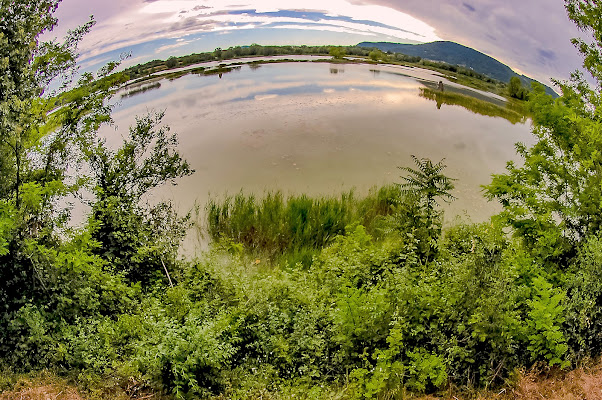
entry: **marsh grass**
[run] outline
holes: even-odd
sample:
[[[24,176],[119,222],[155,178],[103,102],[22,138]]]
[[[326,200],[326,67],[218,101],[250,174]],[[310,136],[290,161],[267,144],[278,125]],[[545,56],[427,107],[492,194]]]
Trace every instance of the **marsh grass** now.
[[[152,90],[158,89],[162,86],[160,82],[154,82],[154,83],[146,85],[142,85],[134,88],[126,92],[121,95],[121,98],[125,98],[134,96],[140,94],[145,93]]]
[[[439,109],[443,104],[460,106],[476,114],[493,117],[500,117],[505,119],[513,124],[526,122],[527,117],[525,106],[520,102],[510,101],[505,107],[483,100],[473,97],[457,93],[447,91],[443,92],[427,88],[420,88],[420,96],[436,102]]]
[[[290,265],[298,262],[308,266],[314,253],[326,246],[337,236],[345,233],[345,228],[354,223],[360,223],[377,236],[382,228],[381,218],[392,214],[394,206],[401,197],[401,192],[397,185],[387,185],[379,188],[373,188],[365,197],[357,197],[353,190],[337,196],[310,197],[306,195],[290,195],[286,198],[281,191],[267,192],[261,198],[241,192],[233,196],[226,196],[220,199],[211,197],[205,208],[205,221],[196,225],[206,233],[213,242],[227,240],[241,245],[247,250],[268,256],[272,259],[286,254],[286,262]]]

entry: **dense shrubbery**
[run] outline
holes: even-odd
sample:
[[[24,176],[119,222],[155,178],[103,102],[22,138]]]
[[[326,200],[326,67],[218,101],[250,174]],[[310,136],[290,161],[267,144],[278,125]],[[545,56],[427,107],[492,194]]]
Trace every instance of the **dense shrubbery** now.
[[[436,199],[449,196],[453,184],[443,173],[443,164],[416,158],[417,169],[406,168],[405,184],[377,189],[364,198],[347,195],[337,198],[284,197],[276,191],[261,199],[241,195],[208,204],[207,229],[214,241],[212,249],[198,260],[178,260],[177,248],[189,221],[176,215],[170,205],[143,206],[140,200],[152,188],[192,172],[175,150],[177,139],[161,126],[161,115],[139,118],[119,148],[111,149],[97,134],[99,126],[110,121],[109,95],[124,76],[112,74],[112,64],[95,76],[85,74],[74,90],[49,98],[42,96],[49,82],[73,66],[77,43],[90,25],[72,33],[65,45],[22,46],[36,41],[40,33],[53,26],[52,12],[59,2],[50,0],[34,3],[20,0],[0,9],[0,20],[8,21],[0,37],[0,50],[19,62],[0,64],[0,181],[0,367],[24,372],[46,368],[74,378],[88,390],[109,385],[131,391],[131,382],[180,398],[201,397],[256,398],[270,393],[274,398],[324,398],[336,392],[340,398],[401,398],[407,392],[435,392],[451,387],[490,387],[506,383],[516,369],[533,366],[564,368],[602,354],[602,281],[599,271],[602,261],[600,207],[599,90],[591,90],[579,76],[562,85],[563,96],[555,101],[536,88],[530,101],[538,144],[530,149],[518,146],[525,165],[509,164],[507,174],[496,175],[485,192],[504,206],[502,213],[483,225],[457,222],[443,229],[442,214],[435,208]],[[87,188],[91,212],[83,228],[68,228],[69,210],[58,205]],[[601,7],[568,0],[569,15],[586,31]],[[592,47],[580,47],[586,56],[586,65],[600,87],[602,75],[596,63],[600,40]],[[88,174],[72,177],[68,173],[75,162]],[[56,98],[69,105],[56,109]]]
[[[177,283],[174,289],[159,281],[142,298],[140,288],[125,285],[119,277],[104,282],[96,303],[115,307],[104,314],[90,302],[90,297],[79,298],[77,292],[64,294],[71,301],[67,308],[30,304],[20,308],[9,325],[10,336],[16,338],[16,346],[5,361],[14,366],[27,359],[27,368],[51,367],[78,373],[93,380],[105,375],[134,376],[156,389],[178,394],[243,396],[255,387],[281,393],[287,386],[345,388],[349,398],[375,397],[384,391],[433,391],[452,385],[481,387],[501,384],[515,368],[539,362],[549,365],[560,365],[583,356],[583,340],[596,334],[580,324],[585,299],[569,297],[566,289],[596,279],[585,272],[571,279],[567,287],[559,284],[533,261],[518,240],[509,240],[498,225],[458,224],[437,239],[437,257],[428,262],[415,243],[413,232],[395,225],[395,233],[376,242],[361,225],[354,224],[315,257],[309,270],[265,266],[244,253],[228,254],[228,247],[215,249],[201,260],[172,271]],[[580,262],[591,263],[591,252],[599,243],[589,242]],[[81,314],[58,324],[57,317],[68,311]],[[92,288],[101,285],[85,277]]]

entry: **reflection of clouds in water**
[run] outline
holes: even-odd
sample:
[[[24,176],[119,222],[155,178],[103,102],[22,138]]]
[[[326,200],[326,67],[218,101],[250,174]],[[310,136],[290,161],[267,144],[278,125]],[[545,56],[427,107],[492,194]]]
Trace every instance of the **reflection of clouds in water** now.
[[[195,107],[197,103],[197,98],[194,96],[186,96],[179,99],[175,99],[177,100],[172,101],[172,105],[173,105],[177,107],[183,106],[184,107]]]
[[[255,95],[254,99],[260,101],[264,100],[273,99],[278,97],[278,95],[276,94],[269,94],[267,95]]]
[[[384,98],[387,102],[394,103],[403,103],[405,102],[410,98],[406,95],[395,93],[387,93],[384,97]],[[414,97],[409,97],[412,98]]]
[[[336,93],[346,94],[338,101],[349,103],[360,103],[365,100],[359,96],[356,100],[352,94],[364,96],[366,91],[395,91],[395,101],[400,102],[405,95],[404,102],[420,101],[415,96],[419,84],[415,79],[400,75],[382,75],[377,79],[371,78],[365,65],[360,66],[344,76],[334,76],[329,73],[330,68],[323,64],[276,64],[266,65],[262,73],[252,72],[254,80],[247,78],[251,70],[223,75],[224,79],[218,80],[210,76],[196,76],[188,75],[164,84],[166,90],[160,91],[144,103],[146,107],[159,109],[167,105],[174,108],[189,107],[213,107],[218,104],[228,108],[232,102],[242,102],[250,100],[272,100],[277,96],[312,96]],[[124,100],[118,112],[130,108],[129,100]],[[329,97],[330,104],[336,100]]]
[[[398,180],[397,165],[411,165],[410,153],[438,160],[446,156],[449,175],[461,179],[457,187],[460,200],[449,207],[453,212],[468,208],[476,210],[472,215],[479,219],[492,212],[492,206],[481,197],[479,185],[488,183],[490,174],[503,171],[506,160],[515,158],[514,142],[528,140],[529,127],[525,125],[512,126],[505,120],[477,116],[459,107],[448,107],[438,111],[429,101],[418,96],[420,84],[413,78],[383,73],[374,79],[366,66],[348,65],[344,75],[331,75],[327,64],[273,64],[256,71],[244,68],[240,74],[225,75],[222,81],[209,77],[189,76],[162,86],[173,85],[173,90],[160,89],[149,94],[150,101],[125,108],[114,117],[121,123],[146,108],[167,109],[166,122],[179,134],[182,154],[198,172],[178,186],[165,191],[165,196],[192,205],[195,199],[204,206],[208,193],[238,192],[242,187],[248,192],[260,193],[267,188],[314,194],[339,192],[354,186],[361,191],[375,185]]]

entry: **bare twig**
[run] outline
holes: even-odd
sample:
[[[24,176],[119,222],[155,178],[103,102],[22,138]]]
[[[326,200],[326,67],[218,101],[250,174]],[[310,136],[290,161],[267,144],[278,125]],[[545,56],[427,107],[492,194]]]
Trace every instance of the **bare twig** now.
[[[162,259],[162,257],[160,257],[161,262],[166,273],[167,277],[169,281],[170,287],[173,288],[173,284],[171,280],[170,276],[166,267]]]

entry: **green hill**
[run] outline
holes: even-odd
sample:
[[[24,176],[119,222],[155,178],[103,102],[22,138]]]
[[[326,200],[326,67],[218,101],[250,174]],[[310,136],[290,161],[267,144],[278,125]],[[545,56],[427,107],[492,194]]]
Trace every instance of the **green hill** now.
[[[358,44],[357,47],[377,48],[385,52],[401,53],[411,56],[417,56],[429,60],[445,62],[450,64],[463,66],[485,75],[503,82],[509,82],[510,78],[517,75],[525,86],[530,87],[534,80],[524,75],[518,74],[506,65],[491,57],[478,51],[454,42],[444,41],[435,42],[420,44],[406,44],[383,42],[363,42]],[[557,97],[557,93],[554,90],[546,85],[544,85],[547,93]]]

